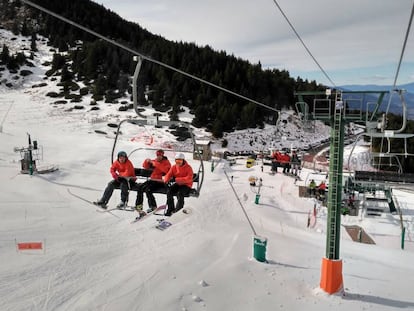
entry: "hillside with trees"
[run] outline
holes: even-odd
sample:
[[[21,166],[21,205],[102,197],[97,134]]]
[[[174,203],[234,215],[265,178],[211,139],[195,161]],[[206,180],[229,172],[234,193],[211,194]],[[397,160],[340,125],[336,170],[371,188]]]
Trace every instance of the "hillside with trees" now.
[[[100,5],[90,1],[80,0],[66,1],[38,0],[34,2],[51,11],[118,42],[153,59],[274,108],[279,109],[293,107],[295,102],[294,90],[315,90],[324,88],[313,81],[309,82],[300,78],[293,79],[286,70],[271,69],[263,69],[260,63],[253,64],[222,51],[215,51],[208,46],[200,47],[192,43],[180,42],[173,42],[152,34],[135,23],[126,21],[116,14]],[[39,33],[49,39],[49,44],[56,49],[52,69],[48,72],[48,76],[61,75],[61,81],[69,91],[74,82],[81,81],[89,86],[87,91],[93,94],[94,99],[115,102],[120,98],[132,92],[131,78],[136,64],[131,53],[101,40],[52,16],[31,8],[18,1],[0,0],[2,27],[11,29],[16,34],[23,34],[34,37]],[[193,126],[205,127],[217,137],[221,137],[223,132],[252,127],[262,127],[264,123],[275,124],[275,112],[256,105],[151,62],[144,61],[139,77],[138,86],[139,104],[143,106],[151,104],[158,110],[169,111],[172,120],[177,120],[177,114],[184,106],[188,107],[195,116]]]
[[[99,4],[86,0],[61,1],[45,0],[35,0],[34,2],[51,11],[140,53],[152,59],[259,102],[278,110],[293,108],[295,103],[294,92],[324,90],[324,86],[311,81],[291,77],[287,70],[280,69],[263,69],[260,63],[253,64],[222,51],[215,51],[209,46],[200,47],[193,43],[173,42],[152,34],[135,23],[129,22]],[[60,80],[63,92],[48,94],[52,97],[62,98],[75,102],[80,102],[85,94],[92,94],[93,102],[118,103],[125,104],[125,96],[132,98],[132,77],[136,64],[130,52],[111,44],[39,10],[26,6],[20,1],[0,0],[0,26],[11,31],[15,34],[25,36],[31,39],[30,54],[36,53],[36,39],[39,34],[48,39],[48,43],[55,52],[46,79]],[[194,115],[193,125],[197,127],[205,127],[216,137],[222,137],[223,132],[229,132],[239,129],[262,127],[266,124],[275,124],[277,117],[275,112],[222,91],[152,62],[144,60],[138,80],[138,102],[141,107],[151,105],[158,111],[169,112],[171,120],[177,120],[177,114],[187,106]],[[17,73],[21,65],[31,66],[30,56],[22,52],[10,53],[7,45],[3,44],[0,53],[0,65],[5,66],[11,73]],[[389,114],[388,128],[399,128],[401,121],[400,117]],[[401,162],[405,171],[411,171],[414,164],[412,157],[401,157]],[[392,144],[393,150],[404,150],[403,140],[394,140]],[[374,143],[376,151],[380,150],[382,143],[378,138]],[[409,121],[405,132],[410,133],[413,129],[413,122]],[[408,144],[408,153],[414,153],[414,144]],[[19,75],[28,75],[32,73],[28,70],[20,70]],[[87,86],[79,88],[79,82]],[[128,109],[128,104],[119,108]]]

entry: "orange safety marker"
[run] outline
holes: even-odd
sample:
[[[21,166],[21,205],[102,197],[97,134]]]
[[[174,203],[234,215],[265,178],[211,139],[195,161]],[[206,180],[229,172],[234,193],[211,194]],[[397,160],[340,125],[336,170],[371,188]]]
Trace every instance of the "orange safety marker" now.
[[[17,243],[18,250],[42,250],[43,248],[43,243],[41,242],[23,242],[21,243]]]
[[[323,257],[322,261],[321,278],[320,285],[321,289],[330,294],[336,293],[342,290],[343,288],[342,265],[342,260],[331,260]]]

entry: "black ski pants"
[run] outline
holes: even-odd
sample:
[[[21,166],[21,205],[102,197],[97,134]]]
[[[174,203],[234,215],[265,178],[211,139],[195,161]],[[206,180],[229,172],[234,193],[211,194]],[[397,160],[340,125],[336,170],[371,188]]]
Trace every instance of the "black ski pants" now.
[[[183,208],[184,204],[184,198],[190,194],[191,188],[185,185],[180,185],[176,183],[174,183],[174,184],[167,188],[167,209],[166,214],[170,214],[174,212],[176,212]],[[177,197],[177,203],[174,208],[174,195],[178,196]]]

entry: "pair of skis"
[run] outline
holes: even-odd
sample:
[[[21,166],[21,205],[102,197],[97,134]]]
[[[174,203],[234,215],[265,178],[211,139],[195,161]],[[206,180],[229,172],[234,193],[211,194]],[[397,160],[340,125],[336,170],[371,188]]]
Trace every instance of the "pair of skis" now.
[[[118,210],[132,212],[136,211],[137,210],[132,207],[126,206],[128,207],[122,207],[108,208],[103,207],[95,202],[91,202],[97,207],[98,207],[97,211],[100,212],[108,212],[116,210]]]
[[[191,212],[192,212],[190,208],[185,208],[178,212],[176,216],[170,216],[172,217],[167,219],[163,218],[157,219],[157,223],[154,227],[160,230],[163,231],[167,229],[175,223],[179,221],[181,217],[180,216],[191,214]],[[161,210],[165,210],[167,206],[166,205],[162,205],[150,213],[145,215],[142,217],[136,217],[138,218],[131,223],[133,223],[137,222],[142,219],[152,214],[157,215],[164,215],[159,213],[157,213]]]
[[[166,230],[167,229],[175,223],[179,221],[182,218],[180,217],[177,218],[177,216],[183,216],[184,213],[186,215],[191,214],[191,209],[189,208],[184,208],[176,214],[173,214],[174,216],[168,220],[163,219],[159,221],[157,225],[154,227],[162,231]]]
[[[100,207],[94,203],[94,202],[83,197],[74,193],[68,188],[67,191],[69,194],[79,199],[92,205],[96,207],[99,207],[99,211],[97,208],[97,212],[98,211],[106,212],[112,215],[117,218],[121,218],[118,216],[111,212],[116,209],[105,209],[101,207]]]
[[[79,195],[74,193],[68,188],[67,190],[69,194],[77,198],[94,206],[97,207],[96,211],[98,212],[105,213],[109,213],[114,216],[118,218],[120,218],[119,216],[115,215],[115,214],[111,212],[117,210],[132,212],[136,211],[136,209],[132,207],[119,207],[111,208],[103,207],[95,202],[94,202]]]
[[[161,214],[158,212],[165,210],[167,206],[165,204],[155,208],[153,211],[149,212],[144,212],[135,218],[131,223],[135,223],[142,220],[143,219],[153,214],[156,215],[162,215],[163,217],[164,213],[162,214]]]
[[[112,212],[115,210],[134,211],[136,210],[132,208],[114,208],[106,209],[98,205],[92,201],[74,193],[68,188],[67,190],[69,194],[75,197],[96,207],[97,207],[96,211],[103,213],[108,213],[117,218],[121,218]],[[132,224],[140,221],[146,218],[151,215],[155,215],[164,216],[164,212],[168,205],[164,204],[164,205],[159,206],[151,212],[144,212],[140,215],[135,218],[131,223]],[[177,221],[177,216],[170,218],[172,219],[166,220],[165,218],[157,219],[158,224],[154,227],[162,231],[163,231],[170,227],[174,223]],[[191,208],[183,208],[178,214],[191,214]],[[161,214],[161,210],[163,213]]]

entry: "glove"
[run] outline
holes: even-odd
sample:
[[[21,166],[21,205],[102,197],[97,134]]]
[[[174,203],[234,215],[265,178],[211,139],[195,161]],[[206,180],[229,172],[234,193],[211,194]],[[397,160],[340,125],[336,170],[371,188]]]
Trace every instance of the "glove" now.
[[[153,168],[153,161],[150,159],[148,158],[145,160],[147,164],[150,168]]]

